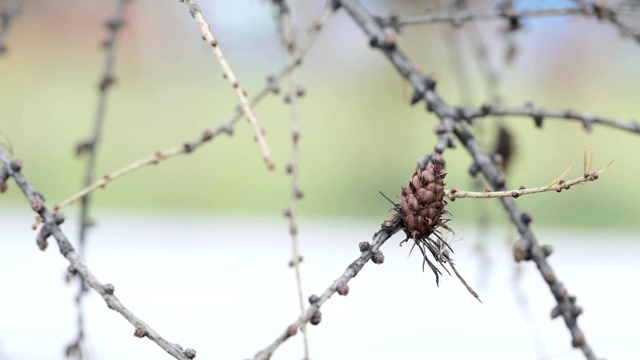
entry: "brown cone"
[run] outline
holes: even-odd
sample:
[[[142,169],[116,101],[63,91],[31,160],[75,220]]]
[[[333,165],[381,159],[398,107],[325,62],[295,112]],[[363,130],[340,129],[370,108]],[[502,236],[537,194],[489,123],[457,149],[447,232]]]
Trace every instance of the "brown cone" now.
[[[446,214],[444,196],[444,179],[447,174],[442,171],[442,165],[438,163],[434,165],[429,165],[425,168],[418,168],[407,182],[407,186],[402,188],[399,209],[405,225],[405,231],[410,238],[417,240],[427,238],[436,231],[438,227],[446,227],[445,222],[447,221],[442,219],[442,215]]]

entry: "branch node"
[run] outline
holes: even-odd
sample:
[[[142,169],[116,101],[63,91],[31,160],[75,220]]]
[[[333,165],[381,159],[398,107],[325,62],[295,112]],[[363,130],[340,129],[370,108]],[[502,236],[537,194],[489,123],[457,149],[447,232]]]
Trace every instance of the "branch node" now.
[[[552,245],[546,244],[541,247],[544,255],[546,257],[548,257],[553,253],[554,249]]]
[[[308,302],[312,305],[318,302],[320,299],[317,295],[313,294],[309,296],[308,301]]]
[[[384,262],[385,258],[383,253],[381,252],[383,251],[377,250],[373,255],[371,259],[375,264],[381,264]]]
[[[513,254],[515,262],[527,261],[531,259],[531,244],[527,241],[521,238],[514,243],[513,248]]]
[[[21,170],[23,163],[21,160],[17,159],[11,161],[10,165],[12,170],[15,172],[19,172]]]
[[[106,294],[111,295],[113,295],[115,290],[115,288],[113,284],[107,283],[109,284],[105,284],[103,288]]]
[[[134,336],[140,338],[146,337],[147,333],[145,329],[141,327],[137,327],[134,333]]]
[[[371,244],[368,242],[364,241],[359,243],[359,248],[360,252],[362,252],[369,251],[371,248]]]
[[[318,325],[321,321],[322,315],[320,311],[321,310],[316,310],[311,318],[309,322],[313,325]]]
[[[194,359],[196,356],[196,352],[195,350],[191,348],[187,348],[183,353],[186,357],[190,359]]]
[[[534,218],[533,214],[526,212],[521,214],[521,220],[525,225],[529,225],[533,220]]]
[[[480,167],[478,163],[476,162],[474,162],[470,167],[468,171],[471,177],[476,177],[480,171]]]
[[[342,281],[338,283],[336,289],[337,293],[342,296],[346,296],[349,292],[350,289],[348,284],[346,282]]]

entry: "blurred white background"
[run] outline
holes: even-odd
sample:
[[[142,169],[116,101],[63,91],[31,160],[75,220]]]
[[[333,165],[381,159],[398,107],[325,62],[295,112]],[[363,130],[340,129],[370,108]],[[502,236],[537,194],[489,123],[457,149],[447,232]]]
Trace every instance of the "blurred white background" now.
[[[298,309],[293,270],[289,269],[290,245],[284,219],[247,216],[152,215],[135,212],[98,213],[100,220],[98,230],[91,233],[87,264],[102,282],[113,283],[120,301],[167,339],[197,350],[198,359],[248,359],[276,338],[297,316]],[[321,325],[309,329],[310,352],[313,359],[583,359],[581,352],[571,350],[569,334],[562,320],[548,318],[555,301],[532,263],[523,264],[520,281],[514,284],[515,271],[504,231],[490,234],[491,267],[488,274],[478,274],[480,260],[473,252],[473,229],[465,228],[453,244],[459,270],[478,291],[484,304],[479,304],[454,277],[445,276],[437,289],[432,273],[422,273],[420,257],[414,254],[407,260],[408,246],[398,247],[399,234],[384,245],[385,261],[383,265],[368,264],[350,284],[351,292],[345,297],[336,295],[323,306]],[[0,299],[0,360],[40,360],[63,359],[64,347],[75,334],[74,296],[77,286],[63,283],[67,264],[53,242],[44,254],[35,247],[35,233],[29,227],[31,215],[27,208],[0,207],[2,221],[0,263],[3,290]],[[637,311],[640,245],[631,234],[540,228],[533,226],[541,242],[554,244],[555,251],[550,259],[555,271],[586,312],[578,320],[597,355],[610,359],[636,359]],[[317,220],[301,223],[302,277],[306,296],[321,293],[359,255],[358,242],[368,240],[379,227],[379,221],[349,222],[333,219]],[[87,333],[93,359],[106,360],[115,359],[168,358],[153,342],[133,337],[133,327],[118,314],[110,310],[96,293],[91,292],[86,301]],[[302,351],[301,335],[288,340],[275,354],[273,359],[301,359]],[[72,220],[62,226],[69,235],[77,230]],[[465,227],[452,221],[457,230]],[[526,306],[517,300],[523,295]]]

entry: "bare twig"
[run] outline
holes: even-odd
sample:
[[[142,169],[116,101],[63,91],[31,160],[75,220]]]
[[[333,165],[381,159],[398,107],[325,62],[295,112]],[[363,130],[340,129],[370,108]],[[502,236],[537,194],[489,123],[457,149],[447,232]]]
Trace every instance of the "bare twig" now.
[[[201,145],[222,133],[229,135],[233,134],[235,125],[242,117],[243,113],[241,109],[236,108],[236,112],[223,124],[219,126],[214,130],[205,130],[197,141],[187,142],[184,145],[156,152],[151,155],[133,162],[126,166],[109,174],[104,175],[104,177],[67,198],[54,207],[55,210],[65,207],[99,188],[103,188],[112,181],[126,174],[151,164],[156,164],[177,155],[187,154],[197,149]],[[310,33],[303,44],[298,50],[292,60],[287,63],[276,75],[269,76],[267,85],[251,99],[251,106],[255,106],[263,100],[269,93],[278,92],[278,83],[294,69],[302,64],[302,61],[313,44],[324,25],[336,9],[332,6],[327,6],[319,19],[315,21]]]
[[[274,165],[268,145],[264,136],[264,130],[259,123],[252,110],[245,90],[240,85],[236,77],[219,46],[218,42],[214,37],[211,31],[210,25],[205,21],[199,6],[195,0],[180,0],[187,5],[192,16],[196,21],[201,31],[203,39],[208,42],[218,61],[223,71],[224,78],[228,80],[234,89],[239,100],[243,112],[253,127],[255,139],[258,143],[262,151],[263,158],[268,168],[273,170]]]
[[[531,117],[537,126],[541,128],[544,118],[550,118],[572,120],[576,120],[581,122],[586,130],[590,131],[594,124],[598,124],[640,134],[640,125],[634,120],[628,121],[624,121],[613,118],[603,117],[571,110],[549,109],[546,108],[534,107],[530,102],[522,107],[510,107],[494,106],[486,104],[479,108],[469,109],[463,109],[459,112],[462,117],[468,120],[494,115],[503,116],[524,116]]]
[[[316,324],[320,321],[321,315],[319,309],[334,293],[338,292],[342,295],[346,295],[349,290],[347,283],[355,277],[369,260],[371,260],[378,264],[383,262],[384,258],[379,249],[391,236],[400,230],[403,221],[397,215],[382,224],[380,230],[374,234],[372,243],[364,242],[360,244],[361,255],[349,265],[344,273],[337,279],[319,296],[312,295],[309,297],[310,305],[298,318],[297,320],[287,327],[279,337],[270,345],[256,354],[253,360],[264,360],[269,359],[275,350],[286,340],[297,333],[298,328],[310,321]]]
[[[52,235],[56,239],[60,252],[70,262],[70,271],[79,274],[87,284],[101,296],[109,308],[119,313],[135,327],[134,335],[138,337],[147,337],[176,359],[183,360],[194,359],[196,350],[191,349],[183,350],[181,346],[168,341],[162,337],[147,324],[136,316],[128,309],[120,301],[114,294],[114,286],[110,284],[103,284],[98,280],[82,261],[70,242],[59,226],[63,219],[60,213],[52,213],[44,206],[44,199],[27,181],[20,171],[23,163],[18,160],[11,160],[10,154],[0,145],[0,161],[4,167],[0,170],[7,176],[12,177],[20,188],[31,205],[32,209],[43,219],[43,231],[47,234],[43,236],[45,243],[47,237]],[[0,176],[0,180],[4,184],[6,179],[1,178],[5,176]]]
[[[79,145],[77,149],[78,154],[88,151],[88,159],[83,181],[85,188],[93,182],[96,164],[97,152],[106,113],[107,99],[108,92],[115,80],[114,74],[115,52],[119,31],[124,23],[124,10],[128,0],[117,0],[115,13],[114,17],[106,22],[106,27],[109,32],[109,36],[103,43],[106,53],[102,76],[99,85],[99,99],[95,116],[93,133],[90,140]],[[83,295],[88,289],[85,283],[81,281],[75,299],[77,311],[77,336],[67,347],[66,356],[76,355],[79,359],[84,359],[82,344],[84,337],[84,320],[82,304]],[[89,217],[90,196],[87,194],[81,198],[80,222],[79,233],[78,253],[81,259],[84,259],[87,231],[91,224]]]
[[[623,15],[625,12],[625,7],[619,8],[611,7],[601,4],[597,0],[596,2],[585,0],[574,0],[575,3],[580,6],[582,13],[587,16],[595,16],[598,20],[612,24],[619,32],[621,36],[630,38],[640,43],[640,30],[622,23],[618,18],[619,15]]]
[[[291,109],[291,124],[292,156],[291,161],[285,170],[291,175],[291,187],[290,204],[287,213],[289,220],[289,230],[292,242],[292,253],[293,257],[291,264],[295,272],[299,303],[301,314],[305,309],[305,302],[302,287],[300,264],[302,258],[299,251],[298,236],[297,205],[298,199],[302,198],[303,193],[299,186],[299,140],[300,136],[299,123],[299,119],[298,96],[303,95],[303,90],[297,88],[295,77],[295,71],[292,70],[288,76],[289,80],[288,98]],[[291,21],[291,9],[285,0],[279,2],[280,18],[280,24],[282,33],[283,41],[287,50],[287,61],[291,62],[295,56],[295,51],[296,45],[293,37],[293,33]],[[303,334],[304,354],[304,359],[309,360],[309,352],[307,328],[306,323],[301,325],[301,330]]]
[[[498,9],[485,11],[470,11],[440,12],[430,11],[424,14],[416,15],[392,17],[388,19],[383,19],[383,24],[400,28],[405,26],[420,25],[445,22],[455,24],[462,24],[463,22],[485,20],[497,20],[513,18],[523,18],[546,17],[560,16],[583,15],[583,9],[574,7],[570,8],[556,8],[518,11],[509,11],[507,12],[502,9]]]
[[[459,111],[446,103],[435,91],[435,82],[425,77],[417,70],[412,62],[398,49],[396,45],[385,42],[384,33],[380,23],[356,0],[340,0],[341,5],[366,34],[369,38],[369,43],[384,53],[400,74],[406,78],[414,88],[415,92],[411,103],[416,103],[423,99],[426,103],[428,111],[433,112],[438,116],[445,129],[452,129],[457,137],[476,161],[476,166],[493,186],[496,191],[504,191],[504,176],[500,175],[490,156],[486,154],[465,127],[459,120]],[[526,221],[527,217],[522,215],[512,198],[499,198],[520,233],[525,244],[527,258],[534,261],[556,300],[557,304],[555,313],[562,316],[572,336],[573,346],[581,349],[587,359],[596,359],[577,323],[577,317],[581,312],[575,304],[575,297],[569,296],[568,292],[564,286],[558,279],[546,259],[549,253],[539,246]]]
[[[22,8],[23,0],[14,0],[4,8],[0,10],[0,55],[6,51],[6,47],[4,44],[4,39],[13,21],[18,15]]]
[[[474,192],[464,191],[453,189],[445,191],[445,196],[452,200],[460,198],[493,198],[508,197],[517,198],[523,195],[533,194],[551,191],[561,192],[563,190],[568,190],[571,186],[582,183],[597,180],[602,173],[611,165],[611,163],[601,170],[594,172],[585,172],[583,176],[572,180],[566,181],[563,179],[564,175],[557,179],[547,186],[532,188],[526,188],[522,186],[518,189],[513,190],[497,191]]]
[[[631,27],[624,25],[617,19],[618,15],[631,14],[638,14],[638,8],[608,6],[595,4],[588,4],[583,7],[555,8],[527,10],[518,11],[507,8],[500,8],[492,10],[480,11],[468,11],[442,12],[430,11],[424,14],[405,16],[392,16],[388,18],[378,18],[381,24],[385,26],[391,26],[397,29],[407,26],[432,24],[437,23],[450,23],[457,26],[470,21],[485,21],[506,20],[511,23],[518,23],[520,19],[531,18],[563,16],[573,16],[580,15],[590,17],[594,15],[600,20],[611,22],[615,26],[620,30],[621,34],[632,37],[639,42],[638,32]]]

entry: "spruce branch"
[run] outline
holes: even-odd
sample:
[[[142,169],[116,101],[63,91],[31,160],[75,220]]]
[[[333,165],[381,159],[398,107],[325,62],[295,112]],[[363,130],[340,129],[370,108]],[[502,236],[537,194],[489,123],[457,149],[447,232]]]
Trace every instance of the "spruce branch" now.
[[[210,25],[205,21],[199,5],[195,0],[181,0],[184,4],[188,6],[190,12],[200,28],[203,39],[208,42],[218,61],[223,71],[223,75],[233,87],[238,98],[243,112],[249,121],[254,131],[254,136],[261,149],[264,161],[270,170],[275,166],[272,159],[270,150],[265,138],[265,132],[259,123],[253,112],[245,90],[240,85],[235,74],[232,70],[221,49],[218,42],[212,33]]]
[[[60,252],[70,263],[70,272],[80,275],[85,282],[102,297],[108,307],[117,312],[135,327],[134,336],[142,338],[146,337],[157,344],[161,348],[175,358],[181,360],[187,360],[195,358],[195,350],[191,349],[183,350],[181,346],[165,339],[146,323],[125,306],[114,294],[114,285],[101,283],[84,263],[68,239],[59,226],[65,220],[60,212],[51,213],[46,207],[44,197],[31,186],[21,172],[22,162],[18,160],[12,160],[8,151],[0,144],[0,161],[3,166],[0,172],[0,182],[6,185],[6,177],[12,177],[27,199],[33,210],[43,219],[43,226],[38,237],[38,245],[46,247],[46,238],[52,236],[56,239]]]

